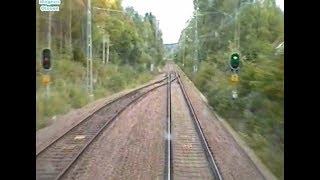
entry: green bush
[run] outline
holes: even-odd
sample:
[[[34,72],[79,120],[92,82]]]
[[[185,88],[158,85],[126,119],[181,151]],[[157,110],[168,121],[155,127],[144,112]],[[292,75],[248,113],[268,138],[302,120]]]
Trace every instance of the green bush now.
[[[73,48],[73,60],[81,63],[84,65],[86,64],[86,60],[85,55],[83,51],[83,50],[76,46],[76,47]]]

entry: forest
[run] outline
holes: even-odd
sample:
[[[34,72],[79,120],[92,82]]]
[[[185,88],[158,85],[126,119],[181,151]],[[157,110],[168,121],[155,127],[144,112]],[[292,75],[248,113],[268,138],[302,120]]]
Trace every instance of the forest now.
[[[96,99],[110,95],[125,89],[134,87],[150,80],[157,71],[161,64],[164,64],[162,57],[164,53],[164,48],[162,40],[162,33],[159,28],[157,19],[151,12],[140,16],[132,7],[122,8],[120,0],[91,0],[91,28],[92,50],[93,88],[94,100],[88,96],[88,90],[86,82],[87,78],[86,74],[87,60],[88,35],[87,26],[88,17],[86,0],[69,0],[60,2],[59,11],[49,12],[41,11],[39,3],[37,1],[36,14],[36,78],[36,120],[37,130],[46,126],[51,122],[51,118],[70,111],[70,110],[79,108]],[[40,62],[41,52],[45,48],[51,48],[53,69],[49,72],[50,79],[48,96],[46,86],[41,82],[45,73],[42,69]]]

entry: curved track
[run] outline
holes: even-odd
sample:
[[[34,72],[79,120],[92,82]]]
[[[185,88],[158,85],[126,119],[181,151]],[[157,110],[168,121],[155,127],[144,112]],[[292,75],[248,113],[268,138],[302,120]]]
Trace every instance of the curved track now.
[[[150,92],[166,84],[164,83],[157,85],[168,78],[165,78],[161,80],[145,86],[138,89],[116,99],[94,112],[93,114],[83,120],[61,136],[52,142],[46,147],[37,154],[36,161],[36,179],[60,179],[76,161],[78,158],[94,140],[104,129],[108,127],[111,122],[117,117],[131,104],[132,104]]]

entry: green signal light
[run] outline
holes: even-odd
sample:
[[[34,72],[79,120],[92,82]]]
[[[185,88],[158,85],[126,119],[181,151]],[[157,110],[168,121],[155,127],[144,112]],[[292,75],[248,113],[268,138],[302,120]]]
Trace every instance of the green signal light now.
[[[233,53],[230,58],[230,65],[231,69],[238,69],[240,62],[240,57],[238,53]]]

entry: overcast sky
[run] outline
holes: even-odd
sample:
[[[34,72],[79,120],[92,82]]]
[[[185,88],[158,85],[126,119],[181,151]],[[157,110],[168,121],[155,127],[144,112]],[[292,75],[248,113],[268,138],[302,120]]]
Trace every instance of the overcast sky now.
[[[129,6],[133,6],[136,11],[141,15],[143,15],[147,12],[152,12],[156,17],[159,21],[160,28],[163,34],[163,38],[164,44],[176,43],[179,39],[181,31],[186,27],[186,23],[188,19],[192,16],[193,10],[193,0],[123,0],[121,4],[125,7]],[[276,0],[278,6],[284,11],[284,0]]]

